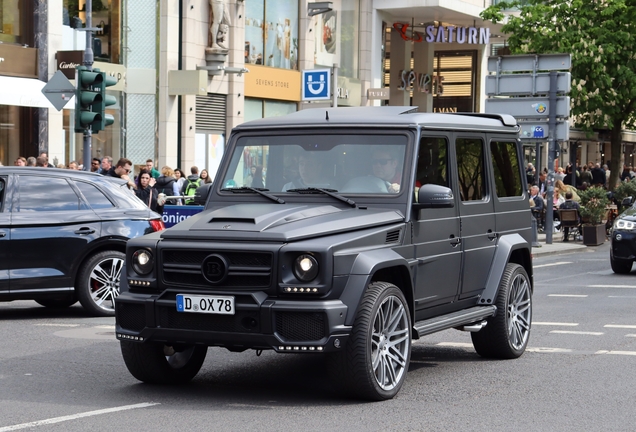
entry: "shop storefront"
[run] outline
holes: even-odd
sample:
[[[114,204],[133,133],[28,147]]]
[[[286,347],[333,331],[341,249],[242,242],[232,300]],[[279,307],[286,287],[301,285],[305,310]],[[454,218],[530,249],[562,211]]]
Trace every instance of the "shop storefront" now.
[[[33,48],[34,36],[34,19],[32,2],[14,1],[4,1],[0,7],[0,151],[0,162],[5,165],[12,164],[18,156],[37,156],[38,148],[38,127],[37,108],[47,108],[51,106],[40,90],[46,84],[38,79],[38,50]]]

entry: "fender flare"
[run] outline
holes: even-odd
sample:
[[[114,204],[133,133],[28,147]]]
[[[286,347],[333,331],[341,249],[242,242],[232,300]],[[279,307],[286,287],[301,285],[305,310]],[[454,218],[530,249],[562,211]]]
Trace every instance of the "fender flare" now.
[[[494,304],[498,290],[501,276],[510,260],[511,255],[513,251],[521,249],[529,249],[529,244],[521,235],[516,233],[507,235],[500,236],[497,247],[486,284],[485,288],[479,301],[480,304]],[[528,277],[532,278],[531,273]]]
[[[352,266],[347,282],[340,299],[347,307],[347,315],[345,321],[345,325],[353,325],[357,309],[363,295],[369,284],[374,273],[384,268],[395,267],[404,267],[411,274],[411,266],[417,264],[416,260],[411,263],[406,259],[391,249],[376,249],[378,250],[365,251],[358,254]],[[409,287],[399,287],[402,289],[409,289]]]

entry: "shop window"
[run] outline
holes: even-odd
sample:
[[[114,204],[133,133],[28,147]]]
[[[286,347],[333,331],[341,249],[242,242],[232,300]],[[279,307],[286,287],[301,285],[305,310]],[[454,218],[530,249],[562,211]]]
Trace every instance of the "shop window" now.
[[[358,78],[359,58],[358,52],[359,16],[359,0],[344,0],[333,4],[333,10],[323,14],[317,15],[313,18],[315,41],[315,64],[319,66],[331,67],[335,64],[339,64],[339,75],[352,78]]]
[[[284,0],[265,0],[261,2],[245,2],[245,63],[262,65],[286,69],[298,69],[298,2],[291,2]]]
[[[264,118],[286,115],[297,111],[297,104],[294,102],[287,102],[246,98],[245,101],[245,115],[244,117],[245,121],[249,121]]]
[[[25,44],[30,46],[34,46],[33,33],[34,21],[33,6],[33,2],[20,0],[3,0],[0,4],[0,42],[7,43],[12,43]]]
[[[121,0],[92,0],[92,20],[93,26],[99,29],[94,33],[93,46],[94,57],[95,61],[115,63],[121,63],[120,54],[121,39],[120,26]],[[85,0],[63,0],[63,24],[75,28],[80,28],[85,27],[86,20],[85,5]]]

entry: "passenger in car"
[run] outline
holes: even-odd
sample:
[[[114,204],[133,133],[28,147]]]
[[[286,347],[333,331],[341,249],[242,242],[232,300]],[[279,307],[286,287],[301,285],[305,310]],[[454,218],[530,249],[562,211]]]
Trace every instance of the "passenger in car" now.
[[[323,160],[321,156],[315,153],[308,152],[300,156],[298,162],[298,169],[299,177],[284,185],[282,191],[284,192],[293,189],[301,189],[310,187],[329,188],[333,187],[330,181],[326,179],[323,173]]]

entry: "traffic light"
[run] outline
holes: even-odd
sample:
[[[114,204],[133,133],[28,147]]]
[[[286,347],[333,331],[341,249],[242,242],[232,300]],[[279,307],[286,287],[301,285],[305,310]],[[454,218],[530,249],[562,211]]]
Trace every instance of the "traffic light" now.
[[[75,131],[80,133],[87,129],[94,131],[98,131],[103,119],[100,109],[103,103],[103,97],[100,90],[104,80],[103,74],[97,71],[90,71],[84,66],[77,66],[77,72],[75,98]]]
[[[106,126],[112,125],[114,122],[114,118],[111,114],[106,114],[105,110],[108,106],[115,105],[117,101],[116,97],[106,94],[107,87],[117,85],[117,79],[103,72],[100,72],[103,78],[99,86],[99,90],[101,97],[101,101],[99,104],[98,113],[100,114],[101,118],[97,129],[93,128],[93,131],[104,130]]]

